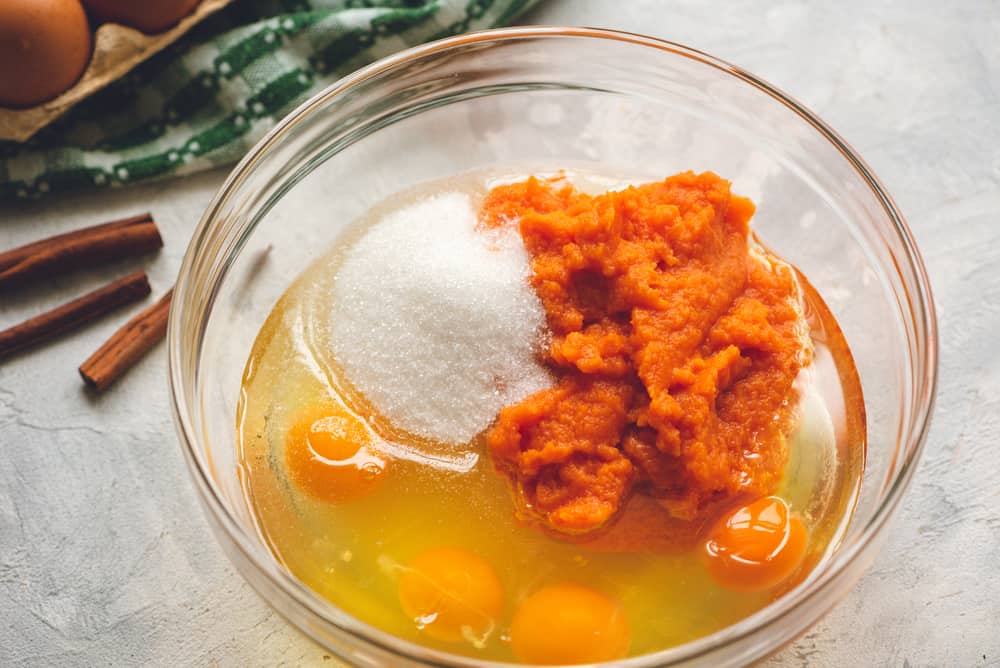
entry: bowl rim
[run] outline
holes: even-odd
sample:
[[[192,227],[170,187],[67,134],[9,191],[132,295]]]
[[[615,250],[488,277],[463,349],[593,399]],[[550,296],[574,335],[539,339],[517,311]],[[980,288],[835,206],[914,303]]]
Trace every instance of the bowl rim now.
[[[522,664],[484,660],[432,649],[387,633],[353,617],[320,596],[264,555],[230,510],[213,482],[211,462],[203,459],[191,444],[199,442],[193,416],[185,401],[182,344],[184,339],[179,312],[191,289],[189,281],[202,245],[229,199],[271,147],[318,108],[369,79],[426,56],[471,44],[528,38],[578,38],[611,40],[664,51],[718,69],[770,96],[802,118],[839,151],[874,193],[902,246],[905,261],[913,275],[913,292],[907,291],[910,319],[916,331],[925,334],[923,357],[916,360],[918,373],[913,374],[914,393],[909,423],[904,425],[896,447],[903,446],[904,456],[889,485],[882,485],[878,506],[856,539],[835,552],[822,570],[760,610],[716,632],[681,645],[611,663],[597,664],[635,668],[686,662],[722,648],[783,620],[808,603],[816,592],[833,583],[871,545],[893,515],[920,461],[934,408],[938,376],[938,336],[934,302],[926,269],[909,227],[891,196],[864,160],[838,133],[793,97],[746,70],[704,52],[671,41],[630,32],[599,28],[552,26],[519,26],[467,33],[416,46],[382,58],[338,80],[299,105],[254,145],[232,170],[211,201],[193,233],[178,274],[167,332],[168,382],[174,423],[184,455],[204,506],[246,560],[296,603],[322,622],[396,656],[442,668],[455,665],[503,668]],[[274,610],[274,603],[241,571],[242,576]],[[298,623],[291,623],[302,632],[315,637]]]

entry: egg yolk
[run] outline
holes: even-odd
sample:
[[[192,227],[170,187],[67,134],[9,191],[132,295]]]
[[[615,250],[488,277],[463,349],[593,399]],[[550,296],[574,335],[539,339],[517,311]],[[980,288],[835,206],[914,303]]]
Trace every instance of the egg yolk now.
[[[757,591],[772,587],[787,579],[801,563],[805,554],[808,534],[801,519],[791,514],[787,505],[781,498],[771,496],[759,499],[728,514],[718,522],[705,543],[704,560],[708,574],[722,587],[736,591]]]
[[[496,627],[504,606],[504,594],[503,587],[495,571],[487,561],[470,551],[458,548],[436,548],[424,552],[403,568],[399,581],[399,599],[405,614],[412,619],[423,632],[436,639],[447,642],[467,641],[477,646],[482,646]]]
[[[549,665],[599,662],[622,658],[627,653],[630,633],[624,612],[618,603],[601,593],[587,587],[574,584],[559,584],[540,589],[522,602],[513,619],[510,634],[512,648],[516,656],[523,662]]]
[[[288,433],[285,452],[285,461],[290,479],[299,488],[316,499],[337,503],[359,498],[371,492],[384,476],[388,462],[372,446],[369,432],[363,423],[344,409],[330,402],[312,405],[298,415]]]

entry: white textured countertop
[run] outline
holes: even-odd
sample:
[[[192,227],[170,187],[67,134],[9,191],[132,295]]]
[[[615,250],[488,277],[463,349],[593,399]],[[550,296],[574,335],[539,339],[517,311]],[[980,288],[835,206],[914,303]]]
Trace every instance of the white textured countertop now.
[[[866,2],[646,0],[549,0],[526,21],[612,27],[659,36],[715,54],[759,74],[816,110],[868,160],[906,214],[927,262],[939,309],[942,361],[938,408],[923,462],[879,559],[858,587],[820,625],[769,662],[768,666],[1000,666],[1000,355],[996,354],[1000,318],[1000,5],[996,0]],[[227,562],[208,530],[185,469],[169,417],[162,346],[106,395],[95,399],[84,393],[75,369],[125,318],[120,314],[0,367],[0,666],[73,665],[251,666],[330,665],[334,662],[267,608]],[[0,208],[0,249],[115,216],[152,210],[163,231],[167,247],[146,266],[158,295],[172,283],[192,227],[225,174],[216,172],[185,180]],[[1,328],[111,279],[111,273],[91,272],[56,280],[57,287],[0,301]]]

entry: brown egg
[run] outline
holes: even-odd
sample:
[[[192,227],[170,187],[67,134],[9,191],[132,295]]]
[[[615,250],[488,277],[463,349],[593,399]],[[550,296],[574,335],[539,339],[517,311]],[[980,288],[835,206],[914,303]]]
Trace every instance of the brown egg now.
[[[146,33],[155,33],[160,32],[172,26],[193,10],[200,0],[83,0],[83,3],[97,20],[118,23],[135,28]]]
[[[75,83],[85,69],[91,53],[91,35],[86,16],[79,0],[0,0],[0,106],[13,107],[33,106],[57,96]]]

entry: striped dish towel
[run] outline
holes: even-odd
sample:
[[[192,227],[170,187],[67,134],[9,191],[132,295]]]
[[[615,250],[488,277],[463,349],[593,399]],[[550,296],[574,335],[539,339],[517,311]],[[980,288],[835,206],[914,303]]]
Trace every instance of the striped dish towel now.
[[[188,35],[123,78],[89,98],[26,143],[0,142],[0,200],[39,197],[62,191],[119,186],[140,181],[190,173],[236,161],[284,115],[310,95],[365,64],[406,47],[458,33],[508,24],[538,0],[239,0],[193,29]]]

